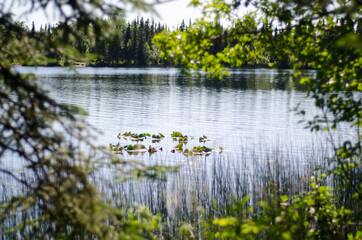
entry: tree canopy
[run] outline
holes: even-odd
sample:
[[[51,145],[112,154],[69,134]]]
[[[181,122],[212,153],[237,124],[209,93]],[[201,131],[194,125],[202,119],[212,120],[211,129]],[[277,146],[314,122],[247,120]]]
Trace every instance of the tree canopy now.
[[[245,62],[253,62],[269,57],[268,62],[270,67],[276,66],[278,62],[286,59],[294,70],[294,79],[308,86],[308,95],[315,99],[316,106],[322,110],[323,114],[307,122],[311,130],[329,130],[336,129],[341,122],[345,122],[356,128],[358,132],[356,142],[346,142],[343,147],[344,153],[339,152],[340,148],[336,146],[336,159],[339,163],[343,159],[360,160],[361,148],[361,133],[362,101],[361,97],[362,85],[362,53],[362,10],[360,1],[281,1],[275,2],[267,1],[241,1],[235,0],[231,2],[222,0],[206,1],[192,0],[190,6],[201,8],[203,16],[185,31],[166,31],[156,36],[154,40],[161,50],[161,56],[182,66],[188,70],[192,69],[199,75],[199,70],[203,70],[209,77],[220,78],[224,75],[228,75],[228,68],[242,67]],[[218,39],[225,37],[221,25],[228,25],[227,44],[221,48],[214,50]],[[315,69],[317,77],[313,78],[304,74],[303,69]],[[251,7],[253,12],[240,16],[239,9]]]
[[[80,42],[86,36],[92,41],[101,41],[108,36],[109,30],[102,20],[106,17],[122,16],[123,12],[121,7],[128,3],[136,7],[152,9],[152,4],[160,1],[106,1],[102,0],[80,1],[49,1],[32,0],[24,14],[37,10],[44,10],[50,6],[60,15],[62,22],[58,29],[62,32],[61,39],[48,35],[38,34],[34,31],[26,31],[23,25],[13,20],[11,8],[1,8],[0,13],[0,137],[0,164],[6,155],[12,155],[26,170],[24,174],[7,169],[5,164],[1,164],[0,173],[6,176],[23,190],[11,193],[0,205],[0,232],[7,233],[14,231],[27,232],[32,238],[41,239],[47,238],[69,239],[98,237],[100,239],[130,239],[151,237],[151,230],[159,223],[145,208],[135,209],[127,215],[123,210],[109,204],[102,196],[90,177],[100,166],[111,164],[117,168],[118,176],[124,179],[133,175],[155,177],[158,169],[149,169],[140,164],[127,162],[92,144],[92,137],[90,127],[76,115],[82,112],[76,106],[60,104],[48,96],[46,92],[39,87],[31,74],[21,74],[13,69],[13,64],[28,65],[37,65],[45,62],[44,51],[47,50],[54,54],[62,56],[65,60],[86,57],[65,43],[72,41]],[[13,1],[10,6],[14,7],[24,1]],[[41,229],[41,223],[49,226]],[[12,221],[17,225],[9,226]],[[35,211],[34,215],[28,214]]]
[[[326,130],[329,135],[334,155],[329,161],[329,167],[311,182],[311,191],[291,199],[292,206],[286,212],[278,205],[286,201],[285,197],[270,203],[264,209],[264,213],[272,211],[265,215],[257,215],[254,222],[244,216],[245,212],[237,212],[232,217],[216,220],[212,223],[221,229],[210,236],[223,239],[236,238],[256,239],[262,235],[282,239],[303,238],[319,239],[339,236],[336,229],[349,232],[347,225],[336,227],[331,223],[337,221],[341,223],[346,213],[343,209],[353,212],[352,221],[358,221],[361,216],[362,188],[361,177],[362,121],[362,6],[361,2],[356,0],[347,1],[317,0],[300,1],[238,0],[229,1],[223,0],[212,0],[208,1],[192,0],[189,6],[199,8],[204,16],[194,22],[192,26],[185,31],[165,31],[154,38],[154,42],[161,50],[161,56],[183,66],[187,72],[199,75],[203,72],[209,77],[222,79],[228,72],[228,68],[240,68],[246,63],[266,62],[271,67],[275,67],[286,61],[293,70],[293,79],[305,85],[308,89],[307,96],[313,98],[321,113],[311,119],[304,119],[305,109],[297,109],[297,113],[301,114],[307,127],[313,131]],[[340,142],[334,137],[333,131],[347,125],[357,133],[347,140]],[[307,218],[303,219],[303,209],[308,209],[308,205],[317,211],[318,221],[313,223]],[[325,186],[318,186],[328,176],[335,181],[333,192]],[[329,201],[336,196],[345,196],[337,203],[332,202],[317,203],[322,195]],[[331,209],[338,210],[336,205],[342,206],[342,212],[333,214],[321,221],[321,216],[327,217]],[[312,78],[305,69],[312,69],[316,75]],[[361,231],[355,235],[349,234],[350,238],[361,238]],[[224,38],[227,44],[218,47],[219,40]],[[276,219],[270,218],[280,208],[280,215],[274,215]],[[236,204],[235,209],[244,209]],[[357,230],[361,225],[357,223]]]

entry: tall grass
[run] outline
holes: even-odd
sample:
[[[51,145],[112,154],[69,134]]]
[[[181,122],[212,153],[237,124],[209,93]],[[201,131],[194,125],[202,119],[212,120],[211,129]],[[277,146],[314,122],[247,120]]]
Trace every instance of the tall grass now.
[[[259,145],[252,147],[238,142],[239,151],[232,153],[218,153],[208,156],[197,156],[183,157],[183,164],[178,172],[169,174],[167,181],[155,180],[130,180],[123,182],[117,182],[113,176],[112,169],[103,169],[91,176],[92,179],[102,193],[107,202],[125,210],[133,207],[137,204],[145,205],[153,214],[162,216],[161,226],[157,233],[165,239],[182,238],[180,231],[188,231],[196,238],[202,238],[202,222],[208,219],[225,217],[230,214],[229,206],[247,196],[251,196],[248,201],[248,206],[255,206],[258,201],[269,198],[276,188],[278,193],[291,196],[309,189],[308,179],[312,176],[315,166],[325,167],[331,152],[325,143],[312,141],[305,149],[296,149],[284,142],[276,143],[272,149],[264,149],[262,140]],[[9,229],[26,218],[33,220],[42,214],[35,208],[30,211],[24,212],[20,211],[5,223],[4,228]],[[16,183],[9,180],[4,179],[1,188],[0,200],[4,201],[10,197],[21,193],[21,191],[11,191],[11,188],[16,188]],[[31,236],[32,228],[28,227],[7,235],[0,234],[3,239],[19,239],[23,235]],[[51,224],[45,224],[44,228],[51,234],[52,228]],[[159,162],[167,162],[167,159],[158,159]],[[23,172],[26,176],[26,168]],[[255,211],[259,211],[256,206]]]
[[[258,201],[269,198],[272,192],[277,188],[280,195],[285,194],[291,196],[309,189],[309,180],[316,166],[325,167],[331,151],[322,143],[312,142],[307,150],[287,149],[283,146],[268,150],[261,148],[262,144],[251,148],[241,145],[239,154],[216,154],[208,156],[194,156],[188,157],[186,163],[182,165],[177,173],[169,175],[167,182],[147,180],[143,181],[129,181],[121,183],[111,182],[108,186],[103,182],[96,182],[104,192],[106,196],[111,196],[110,201],[120,207],[126,209],[137,203],[147,206],[153,214],[159,214],[163,220],[163,226],[159,231],[165,239],[174,239],[179,233],[181,229],[187,227],[196,236],[201,233],[201,220],[224,217],[229,214],[228,206],[249,195],[249,206],[254,206]]]

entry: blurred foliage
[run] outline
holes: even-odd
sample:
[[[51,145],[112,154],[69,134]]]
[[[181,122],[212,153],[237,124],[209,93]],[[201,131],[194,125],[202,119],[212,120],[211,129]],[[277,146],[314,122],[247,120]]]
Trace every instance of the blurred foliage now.
[[[206,1],[192,0],[190,5],[201,9],[203,17],[187,28],[183,25],[176,32],[164,31],[155,38],[154,42],[158,45],[161,56],[187,69],[202,70],[210,77],[221,78],[228,73],[226,67],[240,67],[249,64],[270,64],[272,68],[284,61],[294,69],[294,79],[306,85],[308,89],[308,96],[314,98],[316,106],[321,110],[322,114],[306,120],[307,126],[314,131],[324,130],[330,133],[334,156],[330,161],[330,167],[319,172],[311,181],[309,191],[295,196],[281,195],[278,190],[268,199],[253,204],[246,198],[226,211],[227,217],[214,216],[194,226],[190,223],[184,223],[179,230],[181,238],[195,238],[202,232],[202,237],[210,239],[361,239],[361,148],[362,68],[361,1],[322,1],[318,0],[300,1],[237,0],[229,1],[218,0]],[[82,110],[70,105],[59,104],[48,96],[33,80],[36,76],[20,74],[12,70],[13,65],[41,65],[47,62],[45,55],[52,59],[58,56],[65,64],[77,61],[94,61],[96,57],[89,50],[89,46],[94,45],[101,51],[105,41],[116,49],[119,33],[112,26],[125,26],[119,17],[124,13],[118,3],[129,3],[138,8],[152,9],[152,4],[141,0],[107,1],[98,0],[76,1],[33,0],[24,14],[34,10],[54,7],[62,19],[55,34],[40,34],[13,20],[11,14],[3,8],[0,12],[0,162],[6,154],[13,154],[26,169],[26,173],[19,174],[1,165],[0,172],[21,186],[21,190],[0,203],[0,231],[7,234],[31,232],[31,238],[80,239],[130,239],[157,238],[156,230],[161,220],[139,205],[128,210],[119,209],[108,202],[90,179],[100,167],[111,166],[120,181],[136,176],[162,179],[169,169],[165,167],[148,167],[136,162],[128,162],[92,145],[92,136],[86,123],[79,119],[77,114],[85,114]],[[356,129],[356,137],[339,145],[333,137],[332,131],[339,128],[342,122]],[[143,61],[149,61],[142,53],[150,50],[150,44],[143,41],[142,50],[135,54]],[[305,76],[302,70],[306,68],[316,69],[316,77]],[[253,12],[241,17],[239,12],[242,7],[251,8]],[[132,49],[132,40],[124,45]],[[334,188],[327,187],[327,182],[332,182]],[[141,24],[136,22],[134,27],[139,29]],[[304,110],[298,109],[301,115],[305,114]],[[81,149],[91,149],[87,153]],[[14,219],[14,224],[7,224]]]
[[[353,231],[355,235],[349,231],[355,228],[353,215],[352,211],[343,207],[336,207],[337,200],[332,189],[325,186],[318,186],[318,178],[312,178],[311,183],[311,190],[307,192],[301,193],[291,198],[285,195],[280,195],[277,188],[272,187],[273,195],[269,198],[251,206],[250,200],[246,197],[241,201],[230,207],[228,218],[222,218],[210,219],[204,222],[204,234],[210,239],[314,239],[358,239],[361,235],[361,231]]]
[[[147,167],[140,163],[126,161],[92,144],[91,128],[77,114],[87,114],[77,107],[61,104],[50,98],[46,92],[40,88],[34,80],[36,76],[29,74],[20,74],[14,70],[13,65],[41,65],[46,63],[45,53],[49,52],[62,57],[66,61],[82,58],[87,61],[90,56],[78,51],[66,44],[73,41],[79,43],[86,38],[90,41],[101,41],[110,34],[110,29],[101,18],[122,16],[121,3],[129,3],[136,7],[150,9],[155,2],[137,0],[112,2],[100,0],[82,1],[44,1],[32,0],[25,6],[24,15],[36,10],[44,11],[51,6],[63,21],[58,27],[58,38],[51,34],[45,35],[28,29],[24,24],[14,21],[11,10],[24,1],[11,2],[10,7],[0,9],[0,166],[0,173],[9,184],[22,190],[13,191],[0,201],[0,232],[5,238],[5,234],[21,239],[28,237],[35,239],[138,239],[155,237],[153,230],[158,226],[159,218],[151,215],[146,208],[135,206],[129,210],[119,209],[109,202],[96,186],[91,177],[100,167],[111,166],[116,174],[114,178],[122,180],[135,176],[157,178],[164,174],[168,169],[155,166]],[[24,171],[19,173],[8,167],[11,160]]]
[[[264,238],[269,239],[304,239],[361,238],[361,216],[362,188],[361,175],[362,123],[362,3],[356,0],[348,1],[317,0],[303,1],[235,0],[231,1],[219,0],[202,1],[192,0],[190,6],[201,9],[202,17],[194,22],[186,31],[165,31],[155,36],[154,41],[161,50],[161,57],[181,65],[188,73],[192,68],[197,76],[203,71],[208,77],[221,79],[228,74],[227,68],[240,68],[246,63],[267,62],[271,68],[280,66],[283,61],[294,70],[294,79],[307,87],[307,96],[315,99],[315,104],[320,110],[320,114],[311,119],[305,118],[306,110],[295,108],[311,131],[328,131],[334,155],[329,162],[329,167],[320,172],[321,176],[328,176],[334,188],[328,189],[326,180],[319,188],[314,182],[310,192],[291,198],[289,207],[285,209],[278,205],[278,197],[266,204],[261,215],[238,216],[214,220],[212,225],[217,233],[209,235],[216,238],[229,239],[237,238],[244,239]],[[354,129],[356,134],[341,143],[335,137],[333,132],[342,126]],[[217,41],[227,37],[227,45],[214,51]],[[303,69],[315,69],[315,77],[307,76]],[[311,215],[308,211],[313,208],[315,220],[309,219]],[[227,26],[226,35],[221,26]],[[249,12],[243,16],[239,12]]]

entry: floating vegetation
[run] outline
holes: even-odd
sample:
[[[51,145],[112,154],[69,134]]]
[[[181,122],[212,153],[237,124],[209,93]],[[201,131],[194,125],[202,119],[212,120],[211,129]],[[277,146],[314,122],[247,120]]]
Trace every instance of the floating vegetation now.
[[[122,137],[127,137],[131,136],[132,133],[129,131],[130,132],[126,132],[121,135],[120,132],[117,137],[119,138]]]
[[[165,137],[162,133],[157,134],[159,135],[153,134],[152,137],[155,141],[156,140],[160,140]]]
[[[145,146],[140,144],[134,144],[136,145],[129,144],[131,145],[120,146],[119,142],[117,145],[111,144],[109,144],[109,147],[111,151],[117,154],[123,154],[122,150],[123,151],[124,150],[128,152],[146,152],[147,150]]]
[[[188,141],[188,137],[186,136],[183,136],[179,137],[179,141],[178,139],[179,143],[187,143]]]
[[[180,132],[174,131],[171,135],[172,139],[179,142],[175,147],[173,147],[171,151],[172,153],[179,152],[186,156],[197,155],[207,155],[213,152],[216,152],[214,149],[203,146],[195,146],[191,148],[184,149],[184,145],[196,138],[184,135]],[[115,153],[122,154],[123,149],[130,154],[142,152],[149,152],[150,155],[159,151],[162,151],[163,148],[159,146],[155,147],[150,145],[147,149],[144,145],[140,144],[120,146],[120,142],[116,145],[110,144],[110,149]],[[161,133],[155,134],[144,133],[138,134],[130,131],[122,134],[120,132],[117,136],[118,139],[124,138],[125,140],[129,139],[132,141],[142,141],[146,139],[151,139],[153,143],[157,143],[161,141],[166,136]],[[203,135],[203,136],[199,138],[199,142],[203,142],[212,141],[207,136]],[[218,152],[221,153],[225,150],[220,146]]]
[[[149,133],[144,133],[136,134],[138,133],[133,133],[129,131],[130,132],[126,132],[121,135],[122,134],[118,134],[117,138],[118,136],[118,138],[123,137],[141,138],[144,138],[151,137],[151,134]]]
[[[207,155],[212,153],[213,151],[214,153],[214,149],[203,146],[196,146],[194,147],[190,150],[186,148],[187,149],[183,150],[183,143],[180,143],[174,147],[171,152],[173,153],[177,152],[175,151],[181,152],[186,156],[190,156],[195,154],[196,155]],[[220,153],[222,152],[221,150]]]
[[[131,133],[131,137],[130,140],[133,141],[142,141],[148,137],[152,136],[148,133],[144,133],[138,134],[133,133],[132,135]]]
[[[127,146],[126,151],[129,152],[146,152],[147,150],[145,146],[140,144],[137,144],[133,145],[131,144]]]
[[[194,147],[191,151],[194,153],[192,154],[197,154],[202,155],[209,154],[213,152],[213,150],[214,149],[203,146],[198,146]]]
[[[157,153],[157,149],[154,147],[153,147],[150,145],[148,149],[148,152],[151,154],[155,153],[156,151]]]
[[[122,150],[124,150],[124,147],[119,145],[120,144],[115,145],[111,144],[109,144],[110,150],[116,153],[122,153]]]
[[[193,155],[193,152],[192,151],[188,151],[190,150],[186,148],[183,152],[183,156],[184,155],[187,157]]]
[[[178,137],[182,137],[183,136],[182,133],[178,132],[176,132],[174,131],[171,135],[171,137],[177,138]]]
[[[144,133],[136,134],[138,133],[133,133],[129,131],[130,132],[125,132],[122,134],[119,133],[116,137],[120,139],[121,137],[126,138],[130,138],[131,141],[142,141],[148,138],[152,138],[153,141],[158,142],[163,138],[166,137],[161,133],[151,135],[150,133]]]
[[[151,134],[147,133],[142,133],[138,135],[138,137],[146,137],[144,138],[148,137],[151,137]],[[137,138],[137,134],[135,135]]]
[[[154,141],[159,141],[163,138],[165,137],[162,133],[156,134],[151,135],[150,133],[143,133],[137,134],[139,133],[133,133],[129,131],[122,134],[119,133],[116,137],[120,139],[121,137],[126,138],[130,138],[131,141],[143,141],[145,139],[150,138],[152,137]]]
[[[212,140],[206,137],[208,136],[203,135],[203,137],[199,137],[199,142],[205,142],[210,141]]]
[[[173,148],[181,152],[183,151],[183,143],[180,143]]]
[[[187,143],[188,141],[188,136],[186,135],[184,135],[180,132],[175,132],[175,131],[171,134],[171,138],[172,137],[174,141],[178,141],[180,143]]]

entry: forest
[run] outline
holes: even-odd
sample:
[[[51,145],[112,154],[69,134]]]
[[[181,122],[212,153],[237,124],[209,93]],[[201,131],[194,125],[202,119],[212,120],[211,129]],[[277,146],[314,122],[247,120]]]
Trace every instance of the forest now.
[[[46,48],[44,50],[47,61],[46,65],[53,66],[68,66],[74,64],[74,62],[81,62],[84,60],[81,56],[86,54],[89,58],[87,61],[87,66],[105,67],[138,66],[164,66],[168,64],[159,57],[159,49],[153,45],[152,40],[155,35],[168,28],[165,24],[157,23],[152,20],[140,17],[128,23],[123,17],[114,17],[102,21],[101,26],[110,26],[110,31],[107,37],[102,39],[95,37],[94,39],[84,34],[76,39],[68,39],[65,42],[69,47],[79,53],[79,59],[64,59],[64,56],[55,53]],[[64,28],[63,23],[57,23],[54,27],[45,25],[37,29],[33,22],[31,29],[27,29],[31,34],[38,35],[40,39],[51,38],[57,41],[62,40],[63,30]],[[70,27],[77,23],[73,22]]]
[[[96,36],[93,38],[84,34],[72,39],[62,39],[64,26],[64,23],[59,23],[54,26],[45,25],[38,28],[32,23],[31,29],[21,22],[16,23],[24,30],[35,36],[36,34],[39,39],[44,39],[48,38],[56,41],[65,43],[68,49],[77,53],[75,58],[66,58],[61,54],[55,53],[47,46],[44,47],[43,53],[46,59],[42,65],[51,66],[71,66],[78,62],[82,62],[86,61],[86,66],[101,67],[128,67],[133,66],[142,67],[153,66],[164,67],[175,66],[180,67],[183,65],[177,64],[172,60],[166,61],[160,54],[160,49],[153,41],[154,36],[162,32],[171,32],[167,24],[156,23],[153,19],[146,19],[139,17],[128,23],[124,17],[113,17],[102,21],[100,26],[109,27],[110,30],[107,36],[101,39]],[[281,60],[269,53],[266,53],[257,59],[243,64],[243,67],[257,68],[260,67],[268,67],[268,64],[272,63],[276,64],[279,68],[287,68],[289,67],[287,58]],[[218,27],[221,32],[220,37],[212,39],[212,46],[208,47],[211,53],[215,53],[226,47],[232,47],[238,42],[228,38],[231,33],[230,29],[219,25]],[[184,19],[176,29],[176,31],[185,32],[193,25],[190,19],[187,25]],[[278,28],[273,35],[275,41],[278,41]],[[69,24],[71,28],[77,23],[73,22]],[[91,25],[89,31],[94,31]],[[239,28],[235,25],[234,30]],[[18,63],[14,62],[15,66]],[[226,63],[229,67],[231,65]]]
[[[152,19],[146,19],[139,17],[128,23],[124,17],[112,17],[101,21],[100,25],[109,28],[109,32],[106,37],[99,38],[81,34],[77,38],[67,39],[63,39],[64,23],[59,23],[54,26],[46,25],[36,28],[33,21],[31,29],[21,22],[16,23],[24,30],[36,36],[40,39],[48,38],[58,42],[61,41],[66,45],[68,49],[77,53],[74,58],[67,58],[61,54],[53,52],[49,46],[45,46],[43,50],[46,60],[41,64],[49,66],[71,66],[78,62],[86,62],[86,66],[103,67],[125,67],[136,66],[140,67],[153,66],[165,67],[170,66],[176,66],[180,67],[184,65],[175,62],[173,58],[167,60],[161,56],[161,52],[159,46],[153,42],[154,36],[163,32],[167,33],[171,31],[167,24],[157,23]],[[238,23],[233,28],[223,27],[220,23],[216,27],[218,32],[218,36],[211,39],[211,44],[206,49],[212,54],[217,52],[227,47],[232,48],[238,43],[238,39],[233,39],[232,36],[235,32],[241,31],[245,27]],[[271,51],[265,51],[256,58],[251,59],[243,63],[241,67],[248,68],[256,68],[260,67],[267,68],[271,66],[284,69],[290,68],[290,60],[287,55],[282,58]],[[352,22],[347,19],[340,19],[341,28],[349,26],[356,33],[360,32],[362,28],[362,21]],[[174,31],[182,33],[190,29],[193,24],[190,19],[187,25],[184,19]],[[283,29],[274,28],[272,33],[272,37],[271,41],[277,42],[281,40]],[[323,37],[322,41],[326,42],[331,38],[338,33],[331,32]],[[314,69],[310,64],[304,64],[303,69]],[[252,51],[255,47],[250,42],[247,47]],[[232,64],[223,61],[224,66],[232,67]],[[75,22],[71,22],[69,27],[74,29]],[[90,25],[88,31],[94,31]],[[256,29],[248,29],[252,31]]]

